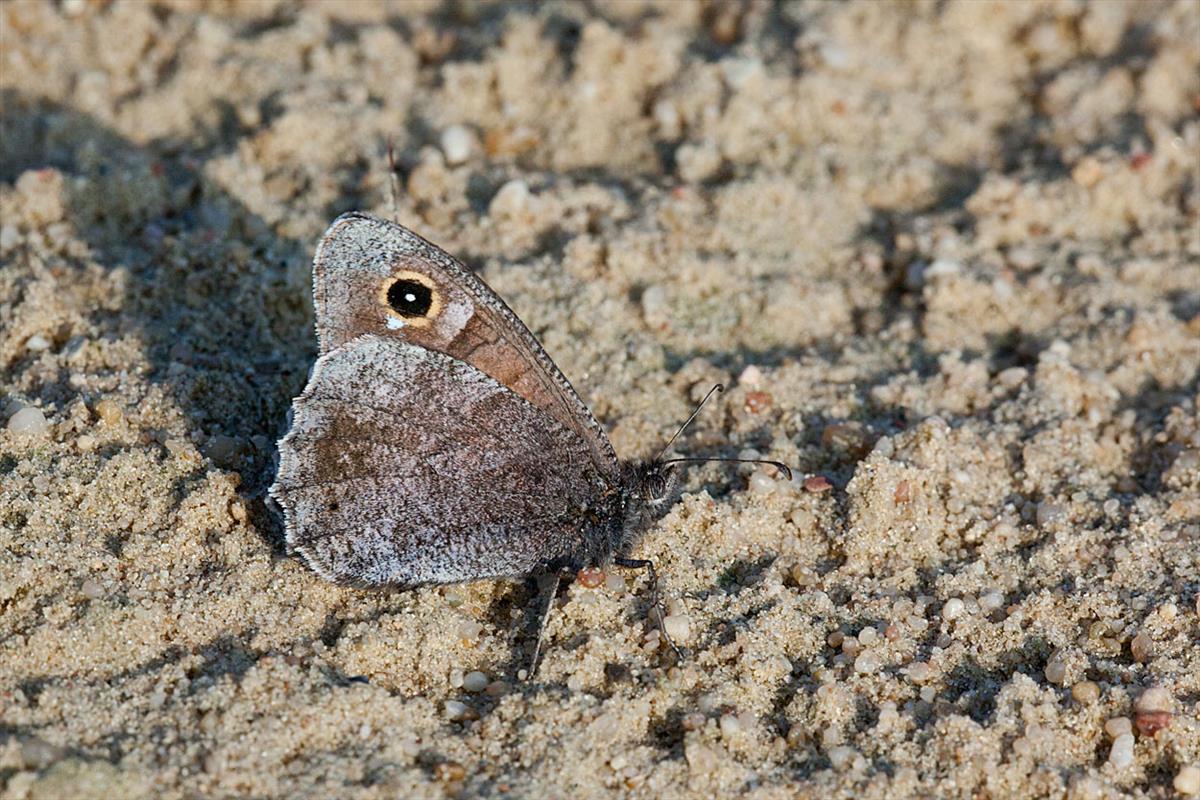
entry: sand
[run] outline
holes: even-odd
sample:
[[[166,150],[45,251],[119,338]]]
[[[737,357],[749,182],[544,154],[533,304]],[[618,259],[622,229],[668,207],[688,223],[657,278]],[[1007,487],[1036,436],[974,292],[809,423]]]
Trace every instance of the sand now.
[[[527,3],[12,2],[0,6],[0,774],[3,798],[343,797],[1164,798],[1200,794],[1200,5],[1178,2]],[[353,208],[396,217],[476,268],[536,332],[627,457],[651,456],[714,381],[731,387],[681,439],[680,452],[771,457],[795,465],[794,481],[766,469],[712,464],[690,470],[684,500],[644,538],[688,656],[677,665],[660,638],[643,577],[614,569],[596,589],[573,583],[559,594],[537,678],[517,681],[533,644],[537,582],[490,582],[401,593],[329,586],[284,551],[279,522],[263,502],[277,437],[314,356],[309,261],[318,236],[337,214]],[[401,191],[393,211],[385,151],[394,140]]]

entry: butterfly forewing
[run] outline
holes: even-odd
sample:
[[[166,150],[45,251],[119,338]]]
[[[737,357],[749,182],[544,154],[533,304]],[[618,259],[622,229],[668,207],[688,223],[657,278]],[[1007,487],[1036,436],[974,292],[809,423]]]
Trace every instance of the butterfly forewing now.
[[[337,218],[321,240],[314,263],[314,295],[320,351],[323,355],[367,333],[398,340],[443,353],[469,364],[517,394],[576,435],[586,446],[583,452],[595,468],[615,481],[619,469],[616,456],[601,427],[535,338],[508,307],[485,283],[449,254],[401,225],[353,212]]]

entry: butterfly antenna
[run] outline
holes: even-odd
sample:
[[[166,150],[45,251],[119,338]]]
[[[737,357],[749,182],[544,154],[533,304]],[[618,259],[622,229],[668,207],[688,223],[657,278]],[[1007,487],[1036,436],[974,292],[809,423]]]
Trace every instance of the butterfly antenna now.
[[[721,457],[680,457],[658,462],[661,465],[684,462],[724,462],[745,463],[764,464],[772,466],[784,473],[789,481],[792,480],[792,470],[785,464],[778,461],[762,459],[727,458]]]
[[[693,421],[710,398],[716,393],[720,393],[724,391],[724,386],[719,383],[713,386],[699,403],[689,417],[679,428],[662,449],[655,459],[656,462],[660,461],[662,457],[670,448],[674,442]]]
[[[389,170],[391,204],[394,221],[399,222],[399,180],[396,163],[394,141],[390,136],[387,143],[387,154]]]

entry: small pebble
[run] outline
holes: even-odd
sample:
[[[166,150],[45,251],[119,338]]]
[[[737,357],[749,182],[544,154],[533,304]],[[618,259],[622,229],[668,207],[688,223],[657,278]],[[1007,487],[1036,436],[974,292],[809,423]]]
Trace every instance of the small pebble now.
[[[880,663],[879,658],[871,651],[863,651],[855,660],[854,665],[855,671],[861,674],[871,674],[875,672],[879,669]]]
[[[719,723],[720,730],[723,737],[727,739],[732,738],[741,733],[743,729],[741,721],[738,716],[728,713],[721,716]]]
[[[100,401],[95,405],[94,410],[97,416],[107,425],[115,425],[121,421],[123,414],[121,407],[115,402],[109,399],[105,399]]]
[[[607,575],[605,579],[605,587],[608,592],[615,594],[624,594],[627,590],[627,583],[624,577],[619,574],[613,573]]]
[[[1047,681],[1056,685],[1061,685],[1065,679],[1066,675],[1066,665],[1061,661],[1057,659],[1051,659],[1046,665],[1044,673]]]
[[[25,348],[30,352],[41,352],[47,350],[51,345],[50,341],[45,337],[39,334],[35,334],[25,341]]]
[[[1126,717],[1115,717],[1107,720],[1104,727],[1106,732],[1111,738],[1115,739],[1123,735],[1130,734],[1132,730],[1132,722]]]
[[[469,642],[476,640],[483,630],[483,626],[479,623],[473,620],[463,620],[458,627],[458,634],[460,639]]]
[[[690,635],[690,618],[684,614],[673,614],[663,618],[663,631],[677,644],[687,641]]]
[[[818,475],[808,477],[804,479],[803,484],[804,489],[811,493],[824,493],[834,488],[827,478]]]
[[[508,693],[510,688],[508,683],[502,680],[496,680],[489,683],[485,689],[485,693],[490,697],[496,698],[501,697]]]
[[[1130,649],[1133,659],[1139,663],[1145,663],[1151,659],[1153,652],[1153,641],[1147,633],[1143,631],[1135,635],[1130,642]]]
[[[467,161],[477,149],[477,140],[473,132],[467,127],[463,125],[452,125],[444,130],[441,135],[441,147],[447,164],[454,166],[461,164]]]
[[[754,414],[762,413],[769,409],[773,403],[773,397],[770,393],[762,391],[748,391],[745,396],[744,407],[747,412]]]
[[[1089,705],[1097,701],[1100,695],[1100,687],[1094,681],[1080,681],[1072,687],[1072,696],[1075,701],[1082,705]]]
[[[755,365],[749,365],[743,369],[738,379],[738,384],[752,389],[758,387],[762,380],[762,372],[760,368]]]
[[[444,712],[447,718],[453,721],[461,720],[466,718],[470,709],[466,704],[459,701],[451,700],[447,700],[444,704]]]
[[[1161,687],[1150,687],[1140,695],[1135,703],[1135,709],[1140,712],[1172,712],[1174,708],[1174,699],[1169,691]]]
[[[1141,736],[1153,736],[1159,731],[1170,727],[1173,717],[1171,713],[1163,711],[1137,712],[1133,724]]]
[[[1185,796],[1195,796],[1200,795],[1200,766],[1192,765],[1188,765],[1182,767],[1176,775],[1173,781],[1173,785],[1176,791]]]
[[[754,472],[751,476],[749,482],[750,491],[755,494],[762,495],[770,494],[775,490],[777,481],[763,471],[759,470]]]
[[[450,761],[438,764],[435,770],[435,774],[438,780],[443,783],[458,782],[463,780],[466,775],[466,769],[459,763]]]
[[[27,406],[22,408],[10,417],[7,423],[7,430],[15,434],[21,435],[38,436],[46,432],[49,426],[45,416],[41,409],[31,406]]]
[[[917,683],[927,681],[932,674],[932,669],[927,662],[916,661],[909,664],[906,669],[906,673],[910,681]]]
[[[103,596],[104,592],[103,586],[90,578],[84,580],[80,589],[82,594],[89,599],[97,599]]]
[[[955,619],[962,615],[965,607],[963,601],[957,598],[952,598],[945,603],[942,612],[943,619],[951,620]]]
[[[873,644],[878,640],[878,633],[874,627],[868,627],[861,630],[857,637],[860,644],[865,647],[868,647]]]
[[[981,596],[979,600],[980,607],[984,612],[989,612],[999,608],[1004,604],[1004,597],[1001,592],[994,590],[988,592]]]
[[[1130,732],[1117,736],[1113,741],[1108,759],[1109,763],[1119,770],[1124,769],[1132,765],[1134,758],[1134,737]]]
[[[597,588],[603,584],[605,580],[605,574],[602,570],[590,567],[579,570],[577,577],[578,582],[584,587],[589,589],[593,589]]]
[[[473,671],[468,673],[463,677],[462,688],[471,693],[476,693],[484,691],[489,686],[489,679],[483,672],[477,671]]]

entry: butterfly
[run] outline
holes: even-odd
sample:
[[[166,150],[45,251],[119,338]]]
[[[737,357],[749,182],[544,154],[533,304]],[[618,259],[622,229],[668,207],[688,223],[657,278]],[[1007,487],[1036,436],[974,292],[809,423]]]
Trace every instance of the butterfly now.
[[[336,218],[317,246],[313,280],[318,356],[303,392],[293,402],[289,429],[278,444],[278,467],[270,495],[284,515],[286,544],[323,579],[358,587],[402,587],[554,574],[550,608],[561,574],[611,565],[648,570],[654,604],[660,611],[654,563],[631,555],[643,535],[680,497],[679,469],[690,457],[620,461],[603,429],[534,336],[492,289],[451,255],[401,225],[359,212]],[[546,618],[544,613],[529,674],[535,670]]]

